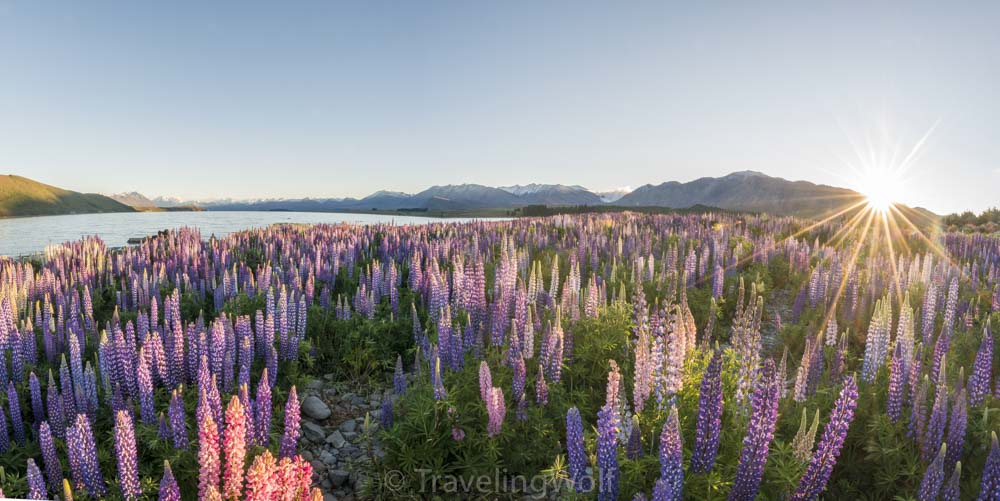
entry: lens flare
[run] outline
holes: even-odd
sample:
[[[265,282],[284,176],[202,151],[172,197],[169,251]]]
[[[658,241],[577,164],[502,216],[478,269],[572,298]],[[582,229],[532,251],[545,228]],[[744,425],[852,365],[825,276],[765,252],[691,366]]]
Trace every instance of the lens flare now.
[[[867,206],[874,211],[884,215],[897,203],[902,193],[900,193],[901,180],[888,169],[874,169],[864,174],[860,185],[860,189],[865,198]]]

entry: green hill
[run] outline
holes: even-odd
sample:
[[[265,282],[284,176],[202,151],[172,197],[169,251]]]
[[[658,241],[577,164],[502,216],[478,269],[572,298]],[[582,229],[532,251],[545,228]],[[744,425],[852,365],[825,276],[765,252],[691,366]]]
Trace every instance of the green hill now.
[[[81,193],[63,189],[41,183],[16,175],[0,175],[0,217],[9,217],[114,212],[135,212],[133,208],[102,195]]]

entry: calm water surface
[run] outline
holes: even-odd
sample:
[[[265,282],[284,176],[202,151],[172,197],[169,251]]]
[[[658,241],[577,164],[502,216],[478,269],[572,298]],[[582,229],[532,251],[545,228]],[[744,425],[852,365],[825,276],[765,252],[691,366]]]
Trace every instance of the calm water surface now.
[[[161,230],[183,227],[199,228],[204,239],[214,234],[220,237],[235,231],[279,223],[338,223],[345,222],[366,224],[391,222],[397,224],[423,224],[437,222],[455,222],[468,221],[473,218],[434,218],[411,216],[341,213],[222,211],[178,212],[89,214],[0,219],[0,255],[11,256],[21,256],[41,252],[49,244],[59,244],[90,235],[99,235],[110,247],[125,246],[129,238],[149,236]]]

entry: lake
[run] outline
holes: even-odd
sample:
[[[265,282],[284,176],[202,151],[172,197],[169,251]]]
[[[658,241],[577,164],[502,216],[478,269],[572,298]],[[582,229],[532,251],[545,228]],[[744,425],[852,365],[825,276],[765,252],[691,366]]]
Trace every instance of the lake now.
[[[361,224],[385,223],[406,224],[424,224],[436,222],[456,222],[469,221],[477,218],[438,218],[357,213],[274,212],[255,211],[207,211],[203,212],[153,212],[86,214],[0,219],[0,255],[16,257],[41,252],[47,245],[76,240],[89,235],[98,235],[111,247],[125,246],[129,238],[149,236],[161,230],[185,227],[199,228],[204,238],[215,235],[220,237],[239,230],[281,223],[329,223],[333,224],[345,222]]]

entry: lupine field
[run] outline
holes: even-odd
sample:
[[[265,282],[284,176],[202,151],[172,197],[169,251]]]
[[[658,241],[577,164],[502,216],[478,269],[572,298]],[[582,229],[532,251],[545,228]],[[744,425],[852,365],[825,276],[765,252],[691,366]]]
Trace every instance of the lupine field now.
[[[769,216],[720,213],[669,215],[612,213],[425,225],[279,225],[205,240],[196,230],[180,229],[128,248],[110,249],[97,237],[51,247],[41,257],[0,263],[0,485],[5,496],[36,499],[323,499],[325,472],[305,456],[300,391],[322,374],[386,397],[363,425],[359,444],[379,451],[358,464],[365,479],[354,496],[365,499],[549,498],[554,499],[841,499],[1000,500],[1000,378],[995,378],[992,325],[1000,323],[1000,236],[933,232]]]

